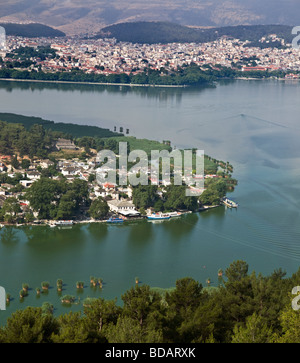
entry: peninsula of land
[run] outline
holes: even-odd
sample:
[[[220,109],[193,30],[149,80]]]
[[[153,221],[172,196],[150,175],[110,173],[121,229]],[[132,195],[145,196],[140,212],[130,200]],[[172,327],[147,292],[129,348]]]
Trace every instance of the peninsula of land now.
[[[94,127],[71,124],[56,123],[38,118],[2,113],[0,118],[0,143],[0,224],[34,224],[47,223],[51,225],[60,225],[100,221],[106,221],[111,218],[122,218],[127,220],[146,217],[154,213],[160,214],[166,218],[210,208],[221,204],[227,192],[233,190],[237,182],[232,176],[233,168],[229,162],[224,162],[205,155],[204,162],[204,189],[196,196],[186,197],[187,180],[183,177],[182,185],[173,185],[172,181],[164,181],[160,170],[157,175],[150,173],[150,166],[135,169],[135,164],[129,164],[131,172],[140,173],[144,172],[149,177],[149,185],[121,186],[107,182],[99,183],[96,177],[97,169],[102,165],[97,159],[97,151],[110,150],[119,155],[119,142],[126,142],[129,150],[142,150],[149,155],[152,150],[163,150],[172,151],[171,143],[168,139],[161,142],[141,139],[122,134],[122,127],[119,133],[105,129]]]

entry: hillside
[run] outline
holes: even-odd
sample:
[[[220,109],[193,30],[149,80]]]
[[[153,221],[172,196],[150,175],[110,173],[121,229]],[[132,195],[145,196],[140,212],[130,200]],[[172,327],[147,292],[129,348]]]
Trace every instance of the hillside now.
[[[110,130],[94,126],[90,126],[80,125],[68,123],[56,123],[52,121],[45,120],[41,118],[37,117],[30,117],[9,113],[0,113],[0,120],[11,123],[16,123],[23,124],[27,130],[28,129],[35,124],[43,125],[44,129],[50,129],[53,131],[61,132],[69,135],[75,138],[86,136],[92,137],[97,136],[102,138],[106,138],[121,135]]]
[[[149,3],[142,0],[59,0],[0,0],[0,22],[21,22],[30,21],[46,24],[59,29],[69,34],[77,34],[87,32],[95,32],[106,26],[117,23],[139,21],[164,21],[178,23],[182,25],[205,26],[211,26],[216,27],[246,24],[250,25],[265,24],[280,24],[299,25],[300,4],[299,0],[213,0],[164,0],[153,0]]]
[[[125,41],[135,43],[149,43],[147,44],[158,43],[183,42],[198,42],[201,37],[201,32],[197,30],[173,23],[161,22],[132,22],[130,23],[123,23],[117,24],[103,28],[99,34],[95,37],[110,37],[115,38],[119,41]]]
[[[66,36],[64,35],[66,34],[61,31],[57,30],[45,25],[36,23],[26,24],[4,23],[0,23],[0,26],[4,27],[7,35],[19,36],[28,37],[59,37]]]
[[[225,35],[243,40],[248,40],[252,42],[256,42],[264,36],[271,34],[276,34],[290,43],[292,39],[291,31],[293,27],[281,25],[268,25],[238,26],[231,26],[218,28],[200,29],[196,29],[171,23],[163,22],[133,22],[131,23],[122,23],[103,28],[97,37],[113,37],[120,41],[126,41],[136,43],[159,43],[182,42],[200,42],[198,43],[213,41]]]

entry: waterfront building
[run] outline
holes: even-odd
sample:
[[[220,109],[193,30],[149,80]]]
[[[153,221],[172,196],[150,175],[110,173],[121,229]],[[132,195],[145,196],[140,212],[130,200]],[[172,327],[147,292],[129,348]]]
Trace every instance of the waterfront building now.
[[[139,215],[139,213],[140,212],[136,211],[136,208],[132,201],[122,200],[121,201],[117,200],[113,199],[115,200],[111,200],[107,201],[107,203],[111,211],[116,213],[121,214],[125,216],[130,216]]]

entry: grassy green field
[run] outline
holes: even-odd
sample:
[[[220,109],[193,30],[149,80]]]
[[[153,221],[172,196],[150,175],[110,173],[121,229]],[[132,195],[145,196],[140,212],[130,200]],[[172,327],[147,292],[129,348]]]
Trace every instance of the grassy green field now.
[[[145,139],[139,139],[132,136],[121,136],[119,137],[111,137],[110,139],[116,140],[118,142],[127,142],[129,146],[131,151],[134,150],[141,150],[145,151],[149,156],[152,150],[160,150],[158,151],[165,150],[169,150],[170,148],[169,146],[157,141]]]

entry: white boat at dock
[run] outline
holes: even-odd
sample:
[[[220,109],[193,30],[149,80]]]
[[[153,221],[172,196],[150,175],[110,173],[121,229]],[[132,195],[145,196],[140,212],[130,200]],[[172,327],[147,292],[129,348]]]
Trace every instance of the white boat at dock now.
[[[169,212],[171,213],[166,213],[166,215],[170,216],[171,218],[178,217],[179,217],[183,214],[180,212]]]
[[[62,220],[54,222],[54,226],[70,226],[74,224],[74,221],[72,220]],[[52,226],[51,224],[50,226]]]
[[[169,215],[161,213],[154,213],[152,214],[147,216],[148,220],[166,220],[172,218]]]
[[[180,212],[170,212],[166,213],[154,213],[150,215],[147,216],[148,220],[167,220],[171,218],[179,217],[183,214]]]
[[[238,206],[239,205],[235,202],[231,200],[226,197],[225,197],[222,199],[222,203],[226,206],[230,208],[237,208]]]

